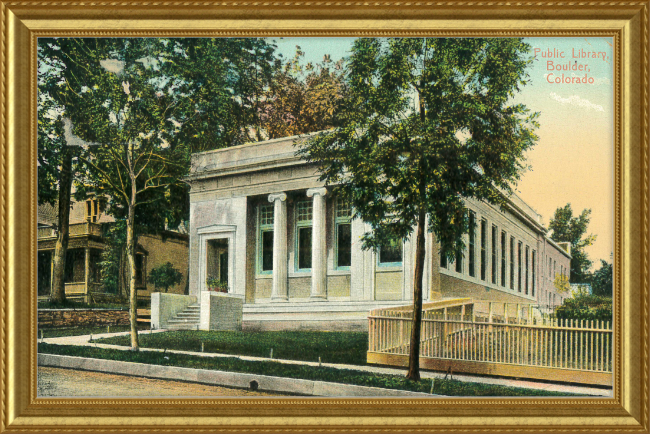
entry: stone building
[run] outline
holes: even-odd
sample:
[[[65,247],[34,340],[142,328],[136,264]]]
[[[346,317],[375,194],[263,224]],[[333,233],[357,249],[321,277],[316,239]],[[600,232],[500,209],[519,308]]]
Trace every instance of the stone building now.
[[[187,181],[190,185],[190,294],[198,296],[207,289],[206,278],[215,277],[228,283],[229,292],[244,299],[244,327],[254,329],[307,328],[338,329],[364,329],[368,310],[412,303],[415,239],[396,240],[375,251],[362,250],[360,236],[371,228],[354,218],[349,204],[341,201],[319,179],[318,169],[295,155],[296,147],[309,136],[270,140],[195,154],[192,159],[192,169]],[[467,248],[460,260],[448,261],[440,257],[434,236],[427,233],[424,300],[462,296],[476,299],[541,305],[543,309],[561,303],[563,296],[554,285],[557,276],[569,272],[570,253],[568,246],[560,246],[547,238],[540,216],[518,197],[512,196],[505,212],[485,203],[466,201],[471,220],[476,224],[474,233],[466,235]]]

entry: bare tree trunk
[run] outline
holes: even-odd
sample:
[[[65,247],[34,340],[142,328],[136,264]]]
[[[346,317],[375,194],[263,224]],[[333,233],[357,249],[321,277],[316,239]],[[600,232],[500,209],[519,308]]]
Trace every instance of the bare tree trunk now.
[[[66,259],[69,237],[69,223],[72,177],[72,154],[66,145],[63,150],[58,199],[58,233],[54,255],[53,278],[50,299],[59,303],[64,303],[66,299],[65,294],[65,277]]]
[[[129,199],[127,226],[127,232],[126,245],[127,257],[129,268],[129,280],[130,310],[130,323],[131,351],[139,351],[139,346],[137,328],[137,300],[136,277],[136,267],[135,256],[137,239],[136,241],[134,222],[135,224],[135,209],[137,192],[136,179],[131,166],[130,167],[131,193]],[[132,156],[133,145],[129,143],[129,156]],[[133,159],[129,158],[129,167]]]
[[[414,280],[413,314],[409,356],[409,365],[407,378],[414,381],[420,381],[419,363],[421,327],[423,295],[423,274],[425,258],[425,236],[426,214],[424,206],[420,206],[416,240],[416,250]]]
[[[135,249],[136,243],[136,239],[134,231],[134,217],[135,211],[134,200],[132,199],[129,205],[129,211],[127,223],[127,257],[129,269],[129,288],[130,310],[129,316],[131,329],[130,335],[131,339],[131,350],[135,351],[139,351],[139,346],[137,328],[137,300],[136,277]]]

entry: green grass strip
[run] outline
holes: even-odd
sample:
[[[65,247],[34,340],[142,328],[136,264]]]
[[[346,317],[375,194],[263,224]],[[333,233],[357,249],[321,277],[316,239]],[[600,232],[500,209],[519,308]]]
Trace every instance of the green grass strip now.
[[[70,346],[39,343],[38,352],[43,353],[161,365],[244,373],[349,384],[428,393],[431,392],[431,380],[427,379],[417,382],[411,381],[402,376],[316,366],[292,365],[268,361],[250,361],[227,357],[207,357],[157,352],[138,352],[80,346]],[[454,380],[435,379],[432,394],[455,396],[573,396],[572,394],[477,383],[471,383]]]
[[[262,332],[220,331],[173,331],[153,334],[141,333],[139,337],[140,347],[147,348],[171,349],[186,351],[202,351],[206,352],[261,357],[268,357],[273,349],[273,358],[282,359],[318,362],[320,356],[322,363],[365,365],[368,348],[368,334],[364,332],[328,332],[306,331],[266,331]],[[130,346],[130,336],[120,336],[96,340],[96,342],[115,345]]]

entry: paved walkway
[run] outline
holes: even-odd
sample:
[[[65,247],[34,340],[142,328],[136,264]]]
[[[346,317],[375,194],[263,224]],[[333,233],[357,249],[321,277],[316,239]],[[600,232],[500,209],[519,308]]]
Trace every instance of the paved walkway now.
[[[529,389],[542,390],[582,395],[612,397],[612,390],[592,387],[550,383],[526,380],[488,377],[454,374],[453,379],[466,382],[499,385]],[[271,361],[288,364],[319,366],[319,362],[313,362],[289,360],[215,353],[208,353],[166,349],[167,352],[172,353],[209,357],[227,357],[255,361]],[[89,343],[90,335],[70,336],[54,338],[46,338],[38,341],[52,344],[88,346],[111,349],[125,350],[129,349],[123,346],[93,343]],[[404,375],[406,368],[393,368],[373,366],[322,363],[320,366],[377,373],[400,375]],[[427,371],[421,371],[421,377],[430,379],[446,377],[444,373]],[[116,333],[105,333],[92,335],[92,339],[126,335],[130,332],[120,332]],[[144,348],[140,347],[140,351],[163,352],[163,349]],[[167,330],[156,330],[139,333],[143,334],[164,332]]]

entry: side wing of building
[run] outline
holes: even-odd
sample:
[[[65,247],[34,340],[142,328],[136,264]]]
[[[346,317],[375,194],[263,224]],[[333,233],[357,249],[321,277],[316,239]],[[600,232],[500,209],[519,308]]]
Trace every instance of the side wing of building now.
[[[245,314],[272,322],[274,314],[307,314],[312,318],[332,316],[361,318],[372,308],[405,304],[412,300],[415,247],[414,239],[395,240],[376,251],[362,249],[360,238],[370,228],[358,219],[352,219],[351,206],[335,197],[331,188],[325,188],[315,167],[295,156],[296,147],[307,137],[290,137],[197,154],[193,156],[190,182],[190,294],[196,295],[208,289],[208,277],[227,282],[230,292],[245,299]],[[539,214],[515,196],[503,210],[475,201],[467,201],[467,206],[475,226],[474,232],[466,235],[467,247],[460,258],[449,260],[439,257],[436,238],[429,233],[426,241],[425,300],[456,297],[470,297],[481,300],[539,304],[544,309],[560,303],[564,295],[555,288],[556,275],[569,273],[570,253],[548,239]]]

